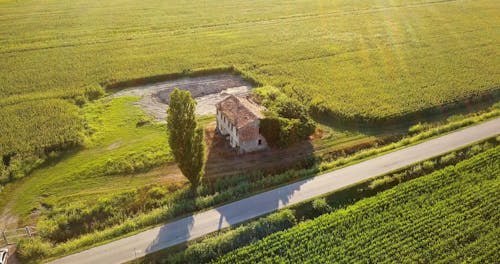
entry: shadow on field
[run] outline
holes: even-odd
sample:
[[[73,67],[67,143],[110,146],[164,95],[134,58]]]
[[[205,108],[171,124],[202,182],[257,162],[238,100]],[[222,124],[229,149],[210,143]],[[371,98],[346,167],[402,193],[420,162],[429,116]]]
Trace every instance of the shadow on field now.
[[[311,140],[305,140],[284,149],[273,148],[257,152],[243,154],[239,154],[229,146],[229,142],[222,136],[215,132],[215,123],[208,125],[205,132],[207,145],[207,161],[205,171],[205,177],[208,179],[214,179],[227,176],[232,176],[240,174],[250,174],[256,172],[261,172],[265,174],[275,174],[283,172],[290,169],[300,169],[312,166],[314,162],[314,150]]]
[[[487,110],[496,102],[496,97],[491,97],[478,102],[472,103],[464,102],[450,106],[444,106],[428,109],[421,112],[411,113],[401,117],[387,121],[369,123],[359,120],[348,120],[341,118],[335,118],[328,114],[322,114],[314,116],[315,121],[323,125],[331,127],[340,130],[356,132],[372,136],[379,136],[389,134],[407,133],[409,128],[414,125],[420,123],[433,123],[446,121],[448,118],[459,115],[466,115]]]

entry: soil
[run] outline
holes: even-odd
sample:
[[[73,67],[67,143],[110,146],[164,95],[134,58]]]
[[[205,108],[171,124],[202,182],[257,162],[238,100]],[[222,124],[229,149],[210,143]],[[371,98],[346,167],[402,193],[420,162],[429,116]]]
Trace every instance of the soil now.
[[[15,252],[16,254],[16,246],[14,245],[10,245],[7,247],[9,251],[9,256],[7,262],[9,264],[21,264],[21,263],[17,258]]]
[[[238,154],[234,149],[230,147],[228,140],[221,135],[215,132],[215,121],[207,126],[205,131],[207,146],[207,161],[205,171],[206,177],[211,178],[231,176],[244,172],[260,171],[273,172],[278,172],[299,166],[301,161],[312,157],[314,149],[310,140],[303,141],[285,149],[271,148],[256,152],[242,154]]]
[[[18,217],[12,213],[11,214],[11,210],[13,202],[11,201],[6,205],[4,209],[0,215],[0,230],[14,229],[17,228],[18,224]]]
[[[196,114],[201,115],[206,115],[215,114],[215,104],[224,99],[230,94],[240,96],[246,95],[254,88],[252,84],[244,80],[240,76],[230,73],[196,77],[188,77],[145,85],[128,88],[115,93],[110,97],[129,96],[140,96],[141,98],[137,103],[147,114],[160,121],[164,121],[169,101],[170,93],[176,88],[184,90],[189,90],[197,102]]]

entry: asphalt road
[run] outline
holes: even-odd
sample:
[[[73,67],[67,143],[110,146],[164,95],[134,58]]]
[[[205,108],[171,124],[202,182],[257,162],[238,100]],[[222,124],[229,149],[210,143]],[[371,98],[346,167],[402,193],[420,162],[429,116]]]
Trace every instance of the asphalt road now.
[[[500,134],[500,118],[443,136],[403,149],[309,179],[278,188],[204,212],[193,215],[144,232],[53,261],[54,264],[67,263],[75,264],[98,263],[122,263],[168,247],[194,239],[227,227],[277,210],[342,188],[397,169],[432,157],[492,136]]]

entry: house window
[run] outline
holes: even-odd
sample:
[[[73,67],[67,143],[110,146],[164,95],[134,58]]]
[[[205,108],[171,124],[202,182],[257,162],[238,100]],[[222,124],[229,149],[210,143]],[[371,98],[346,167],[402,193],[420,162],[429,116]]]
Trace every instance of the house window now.
[[[258,141],[258,145],[262,145],[262,140],[260,138]]]

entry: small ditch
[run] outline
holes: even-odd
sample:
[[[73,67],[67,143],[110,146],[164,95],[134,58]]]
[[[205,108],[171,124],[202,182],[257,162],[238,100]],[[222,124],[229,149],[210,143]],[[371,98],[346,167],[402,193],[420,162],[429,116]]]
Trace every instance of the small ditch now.
[[[215,104],[230,95],[243,96],[248,94],[255,86],[251,83],[245,80],[238,75],[231,73],[223,73],[211,75],[194,77],[187,77],[127,88],[111,95],[112,98],[123,96],[140,96],[141,98],[137,103],[148,115],[160,121],[164,121],[166,116],[166,112],[168,105],[171,92],[176,88],[184,90],[189,90],[197,102],[196,115],[208,115],[216,113]]]

